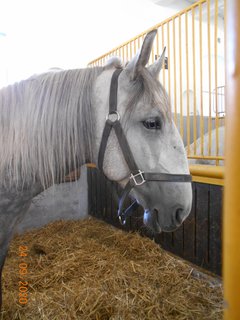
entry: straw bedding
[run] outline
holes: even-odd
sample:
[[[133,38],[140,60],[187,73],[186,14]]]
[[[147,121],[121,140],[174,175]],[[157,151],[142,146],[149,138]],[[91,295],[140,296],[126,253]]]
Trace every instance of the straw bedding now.
[[[4,320],[24,319],[37,319],[62,320],[66,319],[95,320],[112,320],[175,319],[179,320],[188,319],[222,319],[222,286],[217,284],[208,277],[199,278],[195,276],[192,267],[168,254],[151,240],[134,233],[126,233],[100,221],[91,218],[86,220],[66,222],[62,221],[52,223],[42,229],[17,236],[13,239],[6,262],[3,277],[3,311],[0,318]],[[24,258],[28,265],[26,279],[29,284],[29,302],[23,306],[18,303],[18,283],[19,279],[18,268],[20,260],[18,253],[19,247],[24,245],[29,247],[28,256]]]

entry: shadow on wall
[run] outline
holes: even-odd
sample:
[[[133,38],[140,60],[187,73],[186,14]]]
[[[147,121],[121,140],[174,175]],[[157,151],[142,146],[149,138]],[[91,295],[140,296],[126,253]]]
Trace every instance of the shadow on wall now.
[[[32,204],[21,222],[16,229],[16,233],[21,233],[34,228],[39,228],[51,222],[58,220],[77,220],[88,217],[88,195],[87,172],[87,167],[81,167],[81,177],[77,181],[59,184],[60,185],[55,185],[46,190],[33,199]]]

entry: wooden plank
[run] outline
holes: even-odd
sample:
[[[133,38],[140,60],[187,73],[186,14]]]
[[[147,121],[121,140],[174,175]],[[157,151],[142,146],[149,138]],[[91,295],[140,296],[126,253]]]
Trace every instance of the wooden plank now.
[[[143,221],[144,215],[144,209],[140,206],[139,206],[136,211],[135,217],[135,221],[134,222],[136,230],[142,231],[140,230],[145,228],[145,226]]]
[[[102,176],[99,170],[97,170],[97,217],[101,219],[102,219],[102,195],[101,184],[101,180]]]
[[[118,216],[118,200],[116,204],[116,209],[114,213],[115,225],[120,228],[126,231],[130,231],[131,229],[131,218],[127,218],[125,223],[123,226],[120,222]],[[131,202],[130,198],[128,197],[125,202],[124,205],[123,210],[127,209],[128,206],[130,206]],[[116,185],[117,192],[119,196],[120,197],[122,193],[123,189],[116,183],[115,185]]]
[[[100,200],[101,216],[104,221],[106,217],[106,186],[106,180],[105,176],[101,173],[99,178],[100,178],[99,184],[100,192]]]
[[[181,257],[183,257],[183,235],[184,237],[183,230],[183,225],[181,225],[177,230],[172,233],[172,243],[173,247],[172,249],[174,254],[179,255]]]
[[[95,179],[96,177],[95,184],[96,200],[96,217],[100,219],[101,219],[101,198],[100,181],[100,174],[99,170],[96,170],[95,173]]]
[[[109,180],[109,184],[110,182],[109,187],[110,187],[109,190],[109,196],[111,201],[110,212],[109,217],[109,221],[112,225],[113,219],[113,212],[115,209],[114,210],[115,206],[115,202],[114,197],[112,192],[113,182]]]
[[[155,242],[158,244],[162,247],[164,246],[164,233],[162,232],[160,233],[155,235],[154,238]]]
[[[173,233],[171,232],[164,232],[164,241],[162,245],[164,249],[169,250],[171,252],[173,252]]]
[[[91,177],[91,185],[90,189],[91,187],[90,193],[91,191],[91,209],[90,213],[92,216],[96,216],[96,184],[95,179],[96,181],[95,173],[95,169],[89,169]]]
[[[105,221],[107,221],[108,220],[109,212],[110,205],[109,200],[108,191],[108,187],[109,183],[107,178],[105,178],[105,190],[104,188],[105,196]]]
[[[196,252],[195,250],[196,256],[196,262],[199,266],[204,267],[208,267],[208,252],[209,230],[209,223],[208,219],[209,215],[209,185],[200,183],[196,184]]]
[[[94,169],[93,174],[93,186],[94,202],[94,216],[97,217],[97,213],[98,209],[97,204],[98,206],[97,197],[97,169]]]
[[[118,201],[116,199],[112,190],[113,190],[114,187],[117,191],[118,193],[118,187],[116,183],[114,182],[112,182],[111,185],[111,194],[112,200],[111,217],[111,222],[114,226],[119,227],[120,227],[119,221],[117,215],[118,205]]]
[[[88,214],[91,215],[92,205],[92,186],[91,169],[89,168],[87,168],[87,177],[88,193]]]
[[[132,217],[128,217],[126,220],[126,222],[124,226],[124,230],[128,231],[132,230],[133,217],[132,219]],[[130,206],[132,202],[130,198],[128,198],[125,204],[124,210],[125,209],[126,209]]]
[[[159,234],[155,234],[154,237],[155,242],[161,245],[162,248],[168,251],[173,252],[174,248],[173,247],[173,232],[162,232]]]
[[[209,218],[209,224],[210,228],[209,237],[209,267],[211,271],[221,276],[222,262],[222,215],[223,191],[223,187],[214,185],[210,185],[210,195]]]
[[[106,211],[105,220],[109,223],[111,223],[112,211],[112,198],[111,187],[112,185],[110,181],[106,179],[106,190],[105,188],[106,196]]]
[[[196,224],[195,226],[196,220],[196,183],[193,182],[192,185],[193,196],[192,205],[191,211],[188,217],[185,221],[184,223],[183,240],[183,257],[187,260],[194,263],[195,261],[195,240]]]

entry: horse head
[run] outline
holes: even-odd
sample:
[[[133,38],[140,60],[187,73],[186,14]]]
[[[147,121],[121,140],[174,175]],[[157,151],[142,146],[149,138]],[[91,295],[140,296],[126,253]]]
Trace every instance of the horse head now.
[[[169,99],[165,90],[158,80],[164,58],[165,50],[159,59],[146,68],[148,62],[156,33],[155,29],[147,34],[140,51],[123,69],[117,62],[109,63],[95,82],[93,98],[93,105],[96,117],[96,154],[101,153],[104,126],[108,117],[107,122],[117,122],[121,129],[118,134],[114,123],[115,130],[109,130],[105,148],[102,157],[102,169],[105,175],[112,181],[116,181],[124,188],[129,184],[130,176],[139,182],[131,187],[130,196],[138,202],[144,209],[144,224],[155,232],[172,231],[181,225],[190,212],[192,201],[192,190],[190,180],[185,180],[183,184],[177,179],[171,181],[171,176],[189,175],[187,158],[181,137],[172,119]],[[111,89],[116,91],[115,105],[117,111],[112,112],[112,116],[117,119],[109,119],[109,97]],[[140,173],[132,174],[126,153],[131,153]],[[168,177],[164,179],[154,179],[154,173],[160,173]],[[116,74],[118,78],[113,84],[112,75],[118,67],[120,71]],[[124,145],[125,141],[130,147],[124,151]],[[123,135],[125,140],[121,141]],[[148,176],[153,178],[145,179]]]

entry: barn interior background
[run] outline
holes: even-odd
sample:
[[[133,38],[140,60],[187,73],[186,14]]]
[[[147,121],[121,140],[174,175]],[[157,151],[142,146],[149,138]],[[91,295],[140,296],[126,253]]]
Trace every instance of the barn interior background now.
[[[224,26],[225,8],[223,0],[201,0],[184,9],[173,16],[152,27],[89,63],[90,66],[104,65],[111,56],[121,56],[123,61],[127,61],[136,54],[142,43],[144,36],[149,30],[157,28],[158,30],[151,56],[150,63],[157,59],[165,45],[167,49],[164,67],[161,73],[160,80],[166,89],[171,99],[173,117],[185,144],[188,155],[191,173],[193,177],[193,204],[191,214],[183,225],[176,231],[172,233],[164,233],[154,239],[167,250],[216,274],[221,276],[222,244],[222,204],[224,181],[224,145],[226,108],[225,103],[225,84],[224,57],[225,39]],[[76,183],[71,183],[55,186],[46,191],[35,199],[28,213],[16,231],[21,233],[34,227],[40,227],[54,220],[63,219],[69,220],[83,218],[90,214],[120,227],[117,216],[117,204],[112,191],[116,184],[106,180],[95,168],[81,168],[81,179]],[[143,233],[147,234],[142,225],[142,213],[140,208],[136,215],[128,220],[125,230],[139,230]],[[188,1],[181,2],[181,7],[178,1],[171,1],[172,6],[180,9],[185,6]],[[163,6],[165,1],[153,1]]]
[[[224,181],[224,145],[226,109],[225,102],[225,90],[224,52],[225,44],[224,21],[225,9],[223,0],[201,0],[184,9],[175,15],[154,26],[89,63],[89,66],[104,65],[111,56],[120,56],[125,62],[134,56],[141,45],[145,34],[151,29],[157,28],[158,30],[151,56],[150,63],[157,59],[165,45],[167,49],[164,67],[161,73],[160,80],[165,87],[171,99],[173,117],[182,137],[187,150],[191,173],[193,177],[193,204],[191,214],[183,225],[176,231],[172,233],[164,233],[154,239],[167,250],[216,274],[221,276],[222,246],[222,205]],[[60,219],[75,220],[85,217],[90,214],[120,227],[117,216],[117,204],[112,189],[118,186],[107,180],[94,168],[83,168],[81,170],[81,179],[76,183],[71,183],[55,186],[46,191],[35,199],[28,213],[16,230],[20,233],[35,227],[40,227],[52,221]],[[147,234],[143,227],[141,217],[143,212],[139,209],[136,215],[128,220],[125,230],[139,230],[143,233]],[[179,8],[179,1],[172,1],[170,4]],[[163,6],[164,2],[158,1]],[[186,5],[185,1],[182,6]]]
[[[176,1],[152,0],[156,4],[163,5],[170,5],[180,11],[175,15],[152,27],[89,63],[90,67],[104,65],[111,56],[121,56],[123,60],[127,61],[136,54],[142,43],[144,36],[149,30],[157,28],[158,32],[152,52],[150,63],[157,59],[165,45],[167,49],[166,58],[160,80],[166,89],[171,99],[173,117],[185,144],[188,155],[191,173],[193,177],[193,205],[190,215],[183,225],[175,232],[159,234],[154,240],[166,250],[217,275],[222,275],[222,206],[224,182],[224,153],[225,117],[227,112],[225,102],[225,59],[224,55],[225,47],[225,0]],[[142,234],[152,238],[142,223],[142,212],[140,208],[133,217],[129,218],[125,226],[120,225],[117,215],[117,203],[113,192],[114,188],[118,188],[115,183],[109,181],[93,166],[81,168],[81,175],[80,180],[52,187],[36,198],[24,220],[18,227],[17,231],[21,233],[32,228],[44,226],[49,222],[60,219],[76,220],[85,217],[89,214],[127,231],[137,230]],[[77,223],[72,225],[78,234]],[[39,308],[37,295],[35,308]],[[86,226],[84,233],[89,234],[89,230]],[[44,229],[42,228],[43,238],[46,238]],[[64,235],[66,226],[61,226]],[[79,257],[76,268],[78,275]],[[47,296],[46,305],[50,304]],[[221,312],[219,307],[217,318]],[[61,257],[59,264],[63,261]],[[221,296],[217,294],[220,301]],[[65,255],[65,246],[63,251]]]

